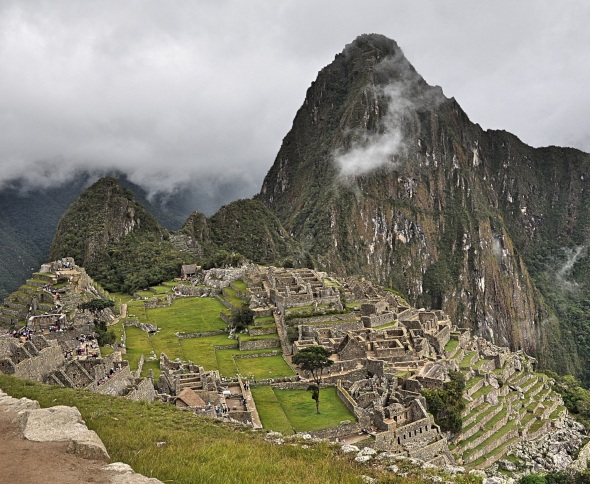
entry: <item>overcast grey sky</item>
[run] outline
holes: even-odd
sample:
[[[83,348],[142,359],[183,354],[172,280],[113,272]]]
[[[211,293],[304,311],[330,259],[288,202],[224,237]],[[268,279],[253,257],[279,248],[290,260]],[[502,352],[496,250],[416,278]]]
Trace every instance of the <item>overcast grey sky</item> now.
[[[24,175],[32,184],[45,185],[67,181],[77,168],[106,169],[118,168],[128,173],[131,180],[153,191],[172,190],[185,183],[194,183],[198,190],[214,192],[222,185],[241,186],[236,196],[248,196],[256,193],[316,73],[360,33],[380,33],[396,40],[409,60],[430,85],[440,85],[448,97],[454,96],[472,120],[484,128],[507,129],[534,146],[555,145],[570,146],[590,151],[590,91],[590,2],[580,1],[367,1],[133,1],[4,1],[0,2],[0,183]]]

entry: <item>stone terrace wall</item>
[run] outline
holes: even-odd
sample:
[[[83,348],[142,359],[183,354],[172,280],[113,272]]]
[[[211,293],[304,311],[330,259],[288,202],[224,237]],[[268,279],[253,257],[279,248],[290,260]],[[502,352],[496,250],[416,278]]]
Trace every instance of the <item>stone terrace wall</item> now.
[[[275,325],[271,327],[261,328],[250,327],[248,330],[250,336],[258,336],[270,334],[277,333],[277,329]]]
[[[137,401],[143,400],[147,401],[152,404],[156,397],[156,393],[152,381],[148,378],[143,378],[140,382],[135,389],[128,394],[126,398]]]
[[[417,458],[427,461],[433,459],[436,455],[441,454],[446,451],[448,453],[448,447],[446,439],[444,438],[440,440],[419,449],[410,452],[410,457]]]
[[[278,338],[270,338],[266,339],[243,341],[239,341],[239,347],[240,351],[248,350],[263,349],[275,348],[280,346],[280,342]]]
[[[52,343],[52,345],[40,351],[38,355],[32,358],[24,360],[16,365],[14,376],[19,378],[43,382],[45,378],[51,370],[59,368],[64,365],[64,358],[61,349],[57,343]]]
[[[197,333],[175,333],[178,338],[180,339],[184,339],[195,338],[213,336],[222,334],[226,332],[225,329],[221,329],[221,330],[205,332]]]
[[[360,321],[352,321],[344,323],[340,322],[312,325],[304,323],[300,325],[300,335],[301,339],[314,338],[315,336],[315,332],[320,329],[324,329],[328,328],[334,330],[343,331],[341,332],[354,331],[363,328],[363,323]],[[300,318],[296,321],[300,321],[304,318]],[[310,320],[315,318],[305,318]],[[293,321],[289,321],[289,323],[293,323],[294,319]]]
[[[397,314],[394,312],[387,312],[380,315],[362,316],[361,320],[365,328],[372,328],[378,326],[384,325],[392,322],[396,320]]]
[[[276,356],[282,353],[279,352],[281,351],[274,351],[265,353],[245,354],[237,354],[233,355],[234,358],[241,359],[253,358],[266,357]]]
[[[291,319],[287,322],[291,325],[304,325],[317,324],[317,327],[332,327],[329,323],[341,321],[348,321],[356,316],[352,311],[351,313],[342,314],[322,315],[306,318],[297,318]],[[357,329],[363,328],[361,323]],[[324,325],[320,325],[316,323],[327,323]]]
[[[358,434],[362,429],[370,426],[370,419],[367,417],[361,417],[361,422],[342,425],[316,431],[304,432],[302,433],[311,435],[314,437],[324,439],[333,439],[346,437],[352,434]]]
[[[476,460],[480,457],[488,453],[501,445],[511,439],[518,436],[518,429],[514,428],[498,439],[496,439],[492,442],[481,449],[475,452],[468,457],[465,462],[467,463],[472,462]]]
[[[287,390],[307,390],[307,389],[312,381],[310,379],[310,384],[305,381],[291,382],[287,382],[271,384],[272,389]],[[321,383],[320,386],[321,389],[331,387],[335,387],[337,386],[335,382],[330,383]]]
[[[127,386],[135,381],[135,379],[130,370],[129,366],[125,366],[111,378],[110,378],[104,383],[100,385],[96,382],[88,386],[86,389],[92,391],[102,394],[112,395],[114,396],[121,395],[123,391]]]

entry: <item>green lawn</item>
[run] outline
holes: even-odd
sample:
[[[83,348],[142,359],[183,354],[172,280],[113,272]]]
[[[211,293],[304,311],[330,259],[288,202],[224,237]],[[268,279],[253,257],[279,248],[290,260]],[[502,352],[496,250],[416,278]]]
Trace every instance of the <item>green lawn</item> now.
[[[256,407],[264,429],[278,431],[286,435],[294,434],[292,428],[275,394],[270,386],[261,386],[259,387],[251,387],[251,392],[256,404]]]
[[[273,390],[292,426],[297,432],[306,431],[318,430],[339,425],[339,421],[348,420],[352,422],[356,422],[356,418],[347,408],[337,395],[336,388],[333,387],[320,390],[320,414],[316,414],[316,403],[311,397],[311,393],[304,390]]]
[[[267,316],[269,317],[255,318],[255,322],[257,326],[259,323],[264,321],[273,322],[275,321],[274,316]]]
[[[197,332],[215,331],[220,329],[224,329],[227,325],[219,316],[220,312],[225,309],[225,306],[214,298],[195,298],[191,297],[174,300],[170,307],[150,309],[146,311],[146,318],[149,323],[158,325],[162,331],[173,333],[178,332],[190,333]]]
[[[129,361],[130,367],[133,371],[137,370],[141,354],[144,354],[145,358],[149,357],[153,347],[148,334],[140,329],[131,326],[125,328],[126,336],[126,352],[123,358]]]
[[[243,299],[237,297],[236,292],[235,290],[230,287],[228,287],[223,290],[229,295],[225,296],[225,295],[221,297],[228,301],[237,308],[241,307],[241,306],[244,301]]]
[[[113,353],[113,348],[109,346],[105,347],[100,347],[101,356],[104,358],[105,357]]]
[[[281,354],[276,356],[253,358],[236,358],[235,362],[241,374],[245,377],[252,374],[256,380],[271,378],[278,378],[295,376],[295,374],[288,365],[283,358]]]
[[[459,342],[458,340],[453,340],[451,339],[445,346],[445,351],[450,352],[452,352],[457,346]]]
[[[476,353],[475,351],[471,352],[470,352],[465,355],[459,366],[464,367],[469,366],[471,360]]]
[[[218,346],[230,344],[235,344],[236,340],[230,340],[225,333],[221,335],[199,338],[182,339],[180,342],[184,355],[187,361],[189,360],[198,365],[202,365],[207,371],[218,369],[214,346]]]
[[[247,289],[247,285],[242,281],[241,280],[237,280],[232,282],[233,285],[238,288],[239,291],[243,293],[246,293]]]

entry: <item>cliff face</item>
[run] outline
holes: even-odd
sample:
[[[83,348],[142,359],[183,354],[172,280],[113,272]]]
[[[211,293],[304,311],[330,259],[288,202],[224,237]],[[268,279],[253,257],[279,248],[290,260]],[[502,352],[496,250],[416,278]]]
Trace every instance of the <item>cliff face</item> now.
[[[587,241],[586,188],[590,163],[589,155],[572,149],[552,148],[532,149],[507,132],[485,131],[471,122],[455,100],[446,98],[439,87],[430,87],[411,66],[395,42],[373,34],[359,37],[321,71],[308,91],[257,198],[276,214],[288,232],[327,269],[342,273],[361,273],[408,294],[412,302],[445,310],[461,325],[474,327],[479,334],[499,344],[540,356],[542,366],[554,366],[561,360],[566,371],[579,367],[577,349],[563,342],[569,340],[530,276],[531,267],[540,274],[533,259],[549,248],[553,250]]]

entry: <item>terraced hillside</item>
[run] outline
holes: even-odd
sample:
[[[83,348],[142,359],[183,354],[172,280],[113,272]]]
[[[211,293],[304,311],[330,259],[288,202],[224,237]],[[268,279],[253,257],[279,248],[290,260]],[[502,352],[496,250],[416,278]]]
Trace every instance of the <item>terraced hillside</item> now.
[[[446,356],[451,364],[455,364],[465,377],[466,383],[464,395],[465,409],[462,414],[462,430],[450,446],[453,454],[458,461],[470,467],[484,468],[488,467],[501,458],[523,440],[533,440],[559,426],[568,413],[560,395],[553,390],[553,381],[543,374],[532,371],[536,360],[521,352],[492,356],[488,344],[480,338],[475,338],[462,347],[451,340],[446,347]]]
[[[0,308],[0,324],[13,327],[26,325],[27,319],[32,316],[37,316],[54,313],[65,313],[68,321],[72,321],[78,312],[77,306],[89,295],[102,298],[108,298],[108,293],[87,275],[84,268],[76,266],[74,270],[63,272],[63,276],[58,278],[55,274],[46,272],[36,272],[16,291],[4,299],[4,303]],[[59,310],[55,310],[56,300],[56,294],[60,295],[59,301],[62,306]],[[45,286],[50,285],[52,292]]]

